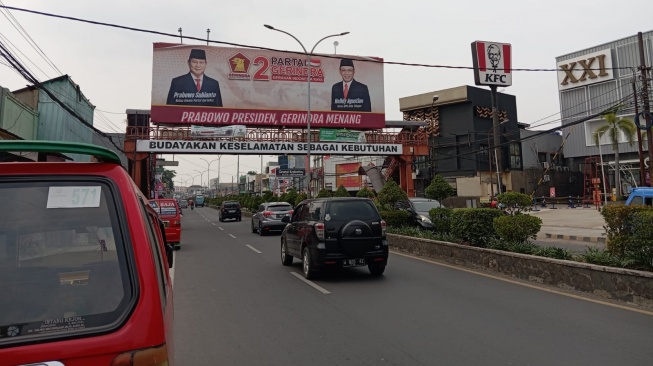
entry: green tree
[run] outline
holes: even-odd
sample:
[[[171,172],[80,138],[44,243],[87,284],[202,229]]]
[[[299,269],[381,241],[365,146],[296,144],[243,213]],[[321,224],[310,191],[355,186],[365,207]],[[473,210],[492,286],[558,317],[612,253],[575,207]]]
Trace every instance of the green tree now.
[[[605,134],[608,136],[611,147],[615,154],[615,185],[617,197],[621,197],[620,169],[619,164],[619,136],[622,132],[630,146],[632,146],[635,136],[637,127],[632,120],[625,118],[618,117],[616,109],[615,111],[605,114],[603,117],[606,123],[598,128],[593,134],[593,138],[594,144],[598,146],[600,142],[600,138]]]
[[[333,197],[350,197],[350,195],[346,189],[343,185],[340,185],[334,194]]]
[[[378,195],[379,204],[393,206],[397,201],[404,200],[408,199],[406,192],[401,189],[401,188],[395,181],[391,179],[386,182],[381,190]]]
[[[298,194],[296,198],[294,203],[292,202],[290,203],[294,206],[298,205],[301,202],[306,199],[307,199],[307,194],[303,193],[299,194]]]
[[[506,210],[510,215],[514,215],[523,211],[528,211],[532,205],[532,200],[531,196],[523,193],[515,192],[506,192],[497,196],[497,201],[504,206]]]
[[[289,204],[294,205],[295,202],[298,196],[298,193],[296,189],[294,188],[290,188],[286,193],[285,202],[291,203]]]
[[[454,190],[452,186],[440,175],[436,175],[432,180],[428,187],[425,190],[425,195],[427,198],[434,199],[441,201],[448,197],[452,196],[454,194]]]
[[[373,198],[374,196],[374,192],[366,187],[363,187],[362,189],[357,192],[356,196],[358,197],[369,198]]]
[[[174,192],[174,185],[173,180],[176,175],[176,171],[168,170],[164,169],[163,173],[162,174],[162,183],[168,188],[169,192]]]
[[[317,198],[322,198],[331,197],[331,192],[323,188],[318,193]]]

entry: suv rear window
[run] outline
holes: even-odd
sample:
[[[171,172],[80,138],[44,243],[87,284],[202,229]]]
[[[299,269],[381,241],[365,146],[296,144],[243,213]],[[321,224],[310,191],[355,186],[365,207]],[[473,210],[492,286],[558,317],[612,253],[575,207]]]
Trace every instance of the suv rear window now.
[[[21,180],[0,183],[0,197],[6,209],[0,210],[0,310],[0,345],[25,339],[53,334],[86,331],[91,328],[115,325],[126,312],[133,292],[127,272],[125,249],[118,221],[117,199],[106,181],[86,181],[62,181],[50,182]]]
[[[339,221],[348,221],[363,218],[372,218],[380,220],[378,212],[370,201],[360,200],[353,200],[351,201],[333,201],[329,204],[328,213],[331,219]]]
[[[240,206],[239,202],[225,202],[224,205],[225,208],[236,208],[240,207]]]
[[[289,211],[292,210],[292,206],[288,205],[271,205],[267,207],[267,210],[273,212],[285,211]]]

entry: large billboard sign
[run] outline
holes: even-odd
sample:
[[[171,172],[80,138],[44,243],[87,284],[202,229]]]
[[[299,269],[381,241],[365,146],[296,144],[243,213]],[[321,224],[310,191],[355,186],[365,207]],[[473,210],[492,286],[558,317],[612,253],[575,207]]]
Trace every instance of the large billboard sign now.
[[[309,65],[305,54],[240,48],[155,43],[153,55],[153,75],[151,116],[152,122],[163,124],[187,124],[217,127],[227,125],[266,126],[305,128],[307,124],[308,94],[308,73],[310,68],[311,107],[311,127],[320,128],[377,129],[385,127],[383,66],[382,59],[337,55],[313,55]]]
[[[512,86],[512,74],[511,69],[512,59],[511,44],[481,41],[476,41],[471,43],[474,69],[475,84],[483,86]]]

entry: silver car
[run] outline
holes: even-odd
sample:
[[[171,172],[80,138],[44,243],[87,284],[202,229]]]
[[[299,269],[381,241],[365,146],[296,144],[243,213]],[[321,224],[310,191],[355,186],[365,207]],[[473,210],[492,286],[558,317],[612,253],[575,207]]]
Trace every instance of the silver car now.
[[[290,203],[284,202],[267,202],[269,203],[264,203],[259,206],[256,213],[252,216],[251,225],[252,234],[258,232],[261,237],[271,232],[282,232],[286,225],[287,224],[281,221],[284,216],[293,214],[293,207]]]

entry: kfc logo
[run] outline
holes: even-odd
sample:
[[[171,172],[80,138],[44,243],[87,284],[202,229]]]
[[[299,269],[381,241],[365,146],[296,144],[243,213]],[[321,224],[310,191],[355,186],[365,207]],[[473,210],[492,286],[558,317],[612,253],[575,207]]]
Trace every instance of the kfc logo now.
[[[511,61],[511,45],[492,42],[484,42],[478,41],[472,43],[472,51],[476,85],[494,86],[508,86],[512,85]]]

